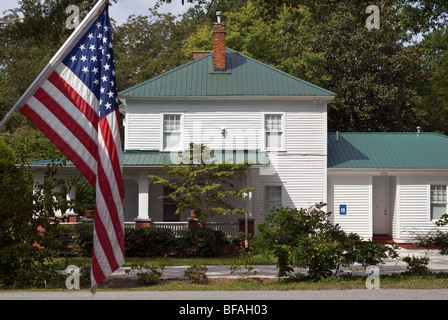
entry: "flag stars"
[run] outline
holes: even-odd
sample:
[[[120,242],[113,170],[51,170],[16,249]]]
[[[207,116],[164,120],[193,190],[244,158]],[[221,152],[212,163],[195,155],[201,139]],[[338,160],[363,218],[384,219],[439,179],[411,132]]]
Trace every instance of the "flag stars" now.
[[[112,38],[110,26],[99,21],[94,23],[91,29],[85,34],[83,39],[75,47],[73,52],[68,56],[66,61],[70,62],[70,68],[77,73],[80,77],[93,91],[99,97],[100,117],[105,116],[120,104],[117,95],[116,73],[114,69],[113,53],[108,50],[112,50],[112,43],[110,42]]]

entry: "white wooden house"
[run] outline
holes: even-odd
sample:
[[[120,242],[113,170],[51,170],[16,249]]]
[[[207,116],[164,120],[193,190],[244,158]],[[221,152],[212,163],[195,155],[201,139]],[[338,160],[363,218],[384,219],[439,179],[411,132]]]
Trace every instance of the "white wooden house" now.
[[[246,229],[250,221],[260,222],[262,214],[273,207],[287,206],[305,209],[319,202],[328,203],[328,209],[333,212],[332,219],[348,232],[355,232],[369,240],[376,234],[387,235],[399,242],[411,241],[414,231],[427,231],[435,227],[433,221],[446,211],[446,187],[448,183],[448,137],[425,133],[387,134],[365,133],[327,133],[327,105],[335,97],[334,93],[292,76],[231,49],[225,46],[225,23],[214,23],[214,52],[196,52],[194,60],[119,93],[119,98],[123,102],[124,130],[123,175],[125,187],[125,220],[127,224],[177,226],[186,224],[189,214],[174,215],[175,204],[161,197],[166,191],[162,185],[152,183],[148,175],[165,175],[164,164],[175,164],[179,159],[179,152],[188,150],[190,142],[202,143],[215,150],[218,159],[238,161],[248,160],[253,164],[246,175],[237,178],[239,185],[255,187],[256,191],[236,205],[246,207],[246,216],[221,216],[210,219],[209,223],[237,225],[239,219],[245,222]],[[38,176],[46,161],[30,163]]]

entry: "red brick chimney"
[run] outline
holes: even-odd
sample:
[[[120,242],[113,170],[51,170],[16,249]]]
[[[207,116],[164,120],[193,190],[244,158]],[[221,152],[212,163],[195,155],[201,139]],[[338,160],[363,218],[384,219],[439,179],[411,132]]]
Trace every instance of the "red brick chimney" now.
[[[214,52],[213,56],[214,62],[214,70],[226,70],[225,45],[226,30],[225,29],[225,22],[221,22],[221,12],[219,11],[216,13],[219,20],[215,23],[213,23],[213,48]]]

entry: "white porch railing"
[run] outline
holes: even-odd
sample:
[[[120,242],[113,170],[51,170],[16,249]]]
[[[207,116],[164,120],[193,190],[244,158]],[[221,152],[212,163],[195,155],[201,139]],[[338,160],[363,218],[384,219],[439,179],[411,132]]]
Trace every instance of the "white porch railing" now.
[[[227,237],[233,236],[238,234],[239,230],[239,222],[207,222],[205,226],[206,228],[214,230],[218,230],[222,231],[225,235]],[[151,226],[158,227],[167,228],[171,230],[177,236],[180,231],[184,229],[188,228],[188,222],[151,222]],[[135,222],[125,222],[125,228],[135,228]]]
[[[188,222],[151,222],[151,226],[159,227],[163,228],[167,228],[171,230],[174,234],[176,237],[180,231],[184,229],[188,228]]]
[[[218,230],[222,231],[225,235],[226,237],[230,237],[238,234],[239,230],[239,223],[237,222],[207,222],[205,226],[205,228],[211,229],[214,230]]]

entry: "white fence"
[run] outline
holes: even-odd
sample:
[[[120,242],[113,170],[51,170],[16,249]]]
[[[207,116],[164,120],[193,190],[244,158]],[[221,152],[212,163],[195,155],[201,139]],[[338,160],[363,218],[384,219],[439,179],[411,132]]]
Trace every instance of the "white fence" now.
[[[207,222],[205,226],[206,228],[214,230],[218,230],[222,231],[225,235],[227,237],[233,236],[238,234],[239,230],[239,222]],[[151,222],[151,226],[166,228],[171,229],[176,236],[183,229],[188,228],[188,222]],[[135,228],[135,222],[125,222],[125,228]]]
[[[188,222],[151,222],[151,226],[159,227],[164,228],[170,229],[174,234],[176,236],[178,235],[181,230],[188,228]]]
[[[239,223],[237,222],[207,222],[205,226],[206,228],[214,230],[218,230],[222,231],[225,235],[226,237],[230,237],[238,234],[239,230]]]

